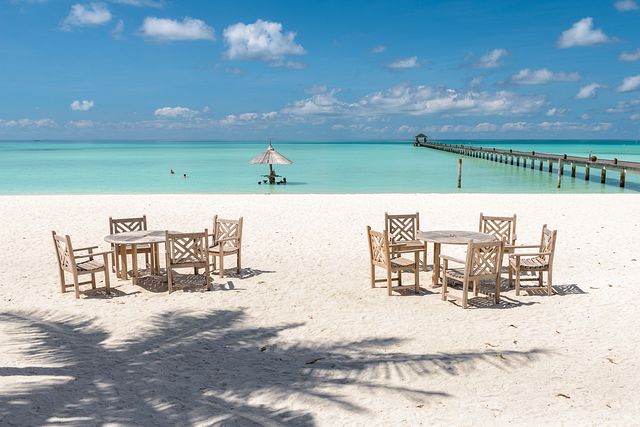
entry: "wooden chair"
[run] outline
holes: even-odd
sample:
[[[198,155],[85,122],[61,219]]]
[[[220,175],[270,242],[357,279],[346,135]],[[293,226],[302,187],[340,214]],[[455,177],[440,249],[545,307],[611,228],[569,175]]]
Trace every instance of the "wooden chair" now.
[[[73,249],[69,235],[61,236],[52,231],[53,240],[58,262],[61,290],[62,294],[66,292],[66,288],[73,286],[75,290],[75,295],[78,299],[80,295],[79,285],[92,284],[92,289],[96,289],[96,281],[95,274],[102,272],[104,276],[105,287],[106,293],[110,294],[110,286],[108,266],[108,255],[111,251],[96,252],[92,252],[99,247],[95,246]],[[73,278],[73,284],[66,284],[65,272],[71,274]],[[79,276],[91,274],[91,279],[83,282],[79,282]],[[101,257],[102,261],[95,259],[95,257]]]
[[[205,274],[207,290],[211,290],[211,278],[209,265],[207,248],[208,244],[208,231],[206,228],[203,233],[172,233],[166,232],[165,248],[166,258],[166,267],[168,282],[168,291],[170,294],[173,290],[173,268],[193,268],[195,274],[198,274],[198,268],[205,268]]]
[[[504,250],[504,254],[509,254],[513,253],[517,238],[516,233],[516,213],[512,216],[487,216],[480,212],[479,232],[493,235],[500,240],[505,241]]]
[[[423,253],[423,271],[427,270],[427,243],[417,239],[417,233],[420,227],[419,213],[411,214],[398,214],[390,215],[385,212],[385,226],[391,240],[391,252],[392,258],[403,253],[412,253],[418,251]]]
[[[212,243],[209,249],[209,254],[212,258],[212,266],[214,271],[216,268],[216,257],[219,258],[220,267],[219,270],[219,277],[224,277],[224,257],[235,254],[237,259],[236,268],[237,272],[240,273],[241,267],[242,235],[243,219],[241,216],[238,220],[224,219],[220,218],[216,215],[213,219],[213,226]]]
[[[441,255],[440,258],[443,264],[443,275],[442,300],[446,301],[448,290],[448,278],[462,283],[463,289],[462,305],[464,309],[468,308],[468,297],[469,283],[473,282],[473,290],[474,296],[478,295],[479,282],[483,280],[490,280],[495,282],[494,303],[497,304],[500,299],[501,269],[504,245],[504,241],[488,242],[483,243],[470,241],[467,246],[466,262],[447,255]],[[449,262],[454,262],[465,266],[462,268],[449,268]]]
[[[539,245],[520,245],[515,248],[518,249],[529,248],[538,250],[538,252],[522,253],[516,253],[509,255],[509,284],[511,285],[515,274],[515,281],[516,295],[520,295],[520,281],[538,281],[538,286],[528,286],[523,289],[530,290],[546,290],[549,296],[553,294],[552,283],[552,272],[557,233],[557,230],[550,230],[545,223],[542,229],[541,241]],[[538,277],[520,277],[523,272],[538,273]],[[547,287],[543,286],[543,272],[547,272]]]
[[[376,283],[381,282],[386,282],[389,297],[392,293],[392,290],[407,289],[414,289],[416,293],[420,293],[419,280],[419,253],[422,249],[414,251],[414,261],[400,256],[392,257],[390,251],[388,236],[387,231],[379,232],[371,230],[371,227],[367,226],[367,232],[370,256],[371,280],[371,287],[374,288]],[[414,273],[414,284],[402,286],[402,271],[409,270]],[[375,267],[386,268],[386,279],[376,279]],[[393,281],[397,281],[398,285],[394,287],[391,286]],[[392,277],[392,273],[397,273],[397,278]]]
[[[131,218],[121,218],[115,219],[109,216],[109,224],[110,234],[116,234],[124,232],[138,231],[147,230],[147,223],[146,214],[141,217]],[[112,261],[112,270],[119,274],[121,258],[126,272],[127,268],[126,255],[132,255],[132,250],[130,247],[124,246],[125,256],[120,252],[121,248],[117,245],[112,244],[111,247],[113,252]],[[137,254],[145,254],[145,260],[147,268],[150,266],[150,256],[152,256],[152,249],[151,245],[137,245]]]

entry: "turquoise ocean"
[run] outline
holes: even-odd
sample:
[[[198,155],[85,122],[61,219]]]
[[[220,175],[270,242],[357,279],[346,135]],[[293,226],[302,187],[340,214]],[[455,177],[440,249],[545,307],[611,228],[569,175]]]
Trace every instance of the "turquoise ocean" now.
[[[293,161],[292,165],[276,166],[276,171],[287,178],[288,184],[271,186],[256,184],[268,170],[267,165],[251,165],[249,161],[265,150],[268,142],[192,141],[0,141],[0,194],[95,194],[153,193],[411,193],[444,192],[557,193],[635,193],[640,191],[640,175],[628,174],[626,189],[618,188],[618,173],[610,170],[606,184],[599,184],[599,170],[592,169],[591,182],[585,182],[582,168],[578,168],[578,177],[571,178],[567,166],[561,190],[556,188],[557,174],[491,162],[486,160],[464,157],[462,189],[457,190],[457,155],[419,147],[413,147],[411,141],[311,142],[274,142],[274,148]],[[449,140],[445,142],[527,151],[586,156],[590,153],[599,157],[640,162],[640,144],[636,141],[521,140],[515,141],[495,140],[491,141]],[[176,175],[168,174],[172,168]]]

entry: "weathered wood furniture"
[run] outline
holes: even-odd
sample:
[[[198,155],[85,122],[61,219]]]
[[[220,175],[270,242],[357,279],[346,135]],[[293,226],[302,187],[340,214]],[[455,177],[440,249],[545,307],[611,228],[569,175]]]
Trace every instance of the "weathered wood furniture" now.
[[[433,258],[434,262],[432,274],[432,287],[439,287],[440,269],[440,253],[442,244],[465,245],[471,240],[483,243],[495,241],[497,239],[492,235],[478,232],[455,230],[435,230],[433,231],[419,231],[417,234],[418,239],[428,242],[432,242],[434,245]]]
[[[167,231],[165,238],[166,260],[166,266],[168,282],[168,291],[170,294],[173,290],[173,274],[172,269],[177,268],[193,268],[196,275],[199,268],[204,268],[207,290],[211,290],[211,279],[208,254],[208,230],[206,229],[201,233],[174,233]]]
[[[419,253],[422,249],[414,251],[414,260],[411,260],[400,256],[392,257],[391,254],[387,231],[379,232],[374,231],[367,225],[367,234],[369,246],[371,275],[371,287],[374,288],[376,283],[381,282],[386,282],[389,297],[393,290],[406,289],[414,289],[416,293],[420,293],[419,280]],[[402,286],[402,272],[406,270],[414,272],[414,284]],[[384,268],[386,271],[386,279],[376,279],[376,267]],[[392,281],[397,281],[398,286],[392,286]],[[392,273],[397,273],[397,278],[392,277]]]
[[[505,242],[504,249],[504,253],[507,254],[513,253],[517,238],[516,233],[516,213],[512,216],[490,216],[480,213],[479,228],[479,232],[495,236],[496,238]]]
[[[136,286],[139,273],[137,262],[138,247],[142,246],[151,248],[150,261],[149,267],[152,274],[159,274],[160,269],[159,252],[159,244],[165,241],[166,235],[165,230],[139,230],[137,231],[123,232],[105,236],[104,240],[119,248],[129,247],[132,255],[132,282]],[[128,274],[126,262],[121,262],[122,269],[120,277],[126,279]],[[123,259],[126,257],[124,250],[119,250],[119,254],[123,255]]]
[[[146,214],[141,217],[127,218],[119,218],[115,219],[109,216],[109,231],[111,235],[128,232],[141,231],[147,230],[147,223]],[[127,278],[127,254],[133,256],[133,248],[126,244],[111,244],[114,253],[112,257],[112,270],[116,272],[117,276],[126,280]],[[144,254],[147,266],[150,266],[150,259],[153,255],[151,245],[138,245],[136,249],[138,254]]]
[[[542,229],[541,241],[539,245],[520,245],[515,247],[516,251],[509,256],[509,283],[511,286],[515,274],[515,281],[516,295],[520,295],[521,285],[521,281],[537,281],[539,286],[528,286],[523,289],[528,290],[546,290],[549,296],[553,294],[552,281],[552,273],[557,233],[557,230],[550,230],[545,223]],[[537,252],[522,253],[518,253],[517,250],[526,248],[533,249],[537,249]],[[543,287],[543,272],[547,272],[547,285]],[[534,273],[534,277],[527,276],[521,277],[521,273]],[[535,278],[535,273],[539,274]]]
[[[236,220],[218,218],[217,214],[213,219],[213,230],[211,246],[209,248],[209,254],[212,258],[212,266],[214,271],[216,268],[216,258],[219,258],[219,277],[224,277],[224,257],[236,254],[236,269],[239,274],[241,267],[242,238],[243,216]]]
[[[417,251],[422,252],[423,264],[423,271],[427,270],[427,243],[418,239],[417,234],[420,228],[420,222],[419,213],[411,214],[395,214],[391,215],[385,212],[385,226],[391,242],[390,247],[392,257],[398,256],[403,253],[413,253]]]
[[[95,273],[104,273],[105,291],[110,294],[110,287],[108,261],[108,255],[112,251],[93,252],[98,246],[85,247],[73,249],[69,235],[62,236],[52,230],[54,245],[57,257],[61,288],[61,292],[65,293],[67,287],[73,286],[75,290],[75,297],[79,298],[80,292],[79,285],[92,284],[92,289],[96,289],[96,282]],[[66,284],[65,273],[70,273],[73,278],[73,284]],[[90,274],[92,279],[82,282],[79,281],[79,276]],[[101,256],[102,260],[94,259]]]
[[[495,305],[500,301],[500,287],[501,281],[500,277],[504,244],[505,243],[501,240],[490,242],[477,242],[469,241],[467,245],[467,252],[465,261],[460,260],[450,256],[444,255],[440,255],[440,259],[443,263],[443,274],[442,299],[446,301],[448,290],[448,279],[461,282],[463,287],[462,306],[464,309],[468,308],[468,297],[469,283],[473,282],[473,290],[474,296],[478,295],[479,282],[489,280],[495,282],[495,289],[493,295]],[[463,265],[463,268],[449,268],[449,262],[455,262]]]

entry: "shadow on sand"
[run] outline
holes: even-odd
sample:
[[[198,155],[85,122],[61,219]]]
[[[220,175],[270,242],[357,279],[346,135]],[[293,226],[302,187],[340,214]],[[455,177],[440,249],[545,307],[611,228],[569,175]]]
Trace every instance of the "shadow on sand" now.
[[[112,423],[130,425],[285,425],[310,426],[316,424],[312,413],[305,409],[291,409],[286,400],[312,406],[314,401],[332,404],[350,412],[365,413],[369,410],[350,401],[346,392],[335,393],[335,387],[355,386],[401,393],[418,401],[450,397],[446,392],[422,390],[385,385],[385,379],[399,374],[410,377],[433,375],[439,371],[452,375],[468,372],[481,362],[508,369],[546,354],[544,350],[421,354],[405,354],[390,350],[401,341],[393,338],[311,345],[303,342],[284,345],[278,344],[279,334],[304,325],[291,324],[269,327],[246,326],[244,311],[213,311],[205,314],[164,313],[150,320],[141,335],[121,341],[110,339],[110,334],[91,320],[45,313],[12,312],[0,314],[0,320],[5,337],[2,349],[20,363],[0,368],[0,377],[21,376],[11,387],[4,385],[0,398],[0,424],[7,425],[91,425]],[[265,401],[282,402],[272,407],[254,402]]]

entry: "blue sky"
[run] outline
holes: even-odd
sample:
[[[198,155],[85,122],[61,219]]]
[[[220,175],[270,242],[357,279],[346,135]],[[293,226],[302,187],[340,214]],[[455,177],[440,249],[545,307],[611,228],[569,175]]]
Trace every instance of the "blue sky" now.
[[[56,0],[0,0],[0,139],[25,138],[157,138],[327,140],[354,139],[404,139],[424,130],[435,138],[611,138],[634,139],[640,138],[640,0],[562,1],[317,1],[313,2],[122,0],[87,2]]]

